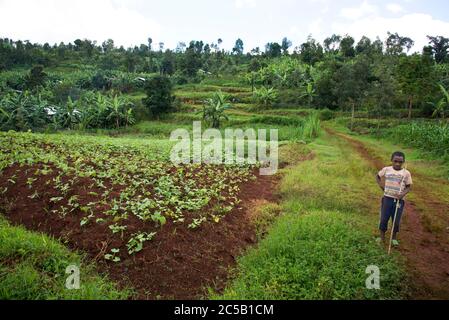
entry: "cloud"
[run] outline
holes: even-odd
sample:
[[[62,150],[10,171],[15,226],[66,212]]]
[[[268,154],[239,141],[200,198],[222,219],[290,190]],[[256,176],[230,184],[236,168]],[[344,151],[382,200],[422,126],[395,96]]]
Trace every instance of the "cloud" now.
[[[333,31],[337,33],[344,34],[350,32],[356,39],[360,39],[364,35],[374,39],[378,36],[382,39],[387,38],[387,32],[397,32],[403,36],[409,36],[415,41],[415,45],[412,51],[417,52],[421,51],[424,46],[428,44],[426,35],[436,35],[449,36],[449,22],[442,21],[434,18],[428,14],[415,13],[413,14],[408,14],[395,18],[387,18],[379,16],[372,16],[363,18],[349,22],[335,23],[332,26]]]
[[[161,34],[161,27],[157,22],[144,16],[137,11],[126,8],[120,1],[112,0],[97,0],[93,1],[83,0],[74,1],[42,0],[38,1],[26,0],[1,0],[0,5],[1,18],[0,23],[0,36],[43,43],[59,43],[60,41],[71,42],[78,38],[82,39],[86,38],[100,42],[112,37],[117,45],[129,46],[147,42],[147,38],[159,39]]]
[[[313,36],[321,35],[323,31],[322,29],[323,23],[323,19],[321,18],[319,18],[310,23],[308,27],[309,34],[310,34]]]
[[[404,8],[400,5],[395,3],[390,3],[386,5],[386,9],[391,12],[396,14],[399,13],[404,12]]]
[[[257,4],[256,0],[235,0],[235,7],[239,9],[244,8],[254,8],[258,5]]]
[[[360,6],[356,7],[350,7],[341,9],[340,14],[340,16],[347,19],[352,20],[360,19],[360,18],[378,13],[378,7],[374,5],[372,5],[367,1],[365,0]]]

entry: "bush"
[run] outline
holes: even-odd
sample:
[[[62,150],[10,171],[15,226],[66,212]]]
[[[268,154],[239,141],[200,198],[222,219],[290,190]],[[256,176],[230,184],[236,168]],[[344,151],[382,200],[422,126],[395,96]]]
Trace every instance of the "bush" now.
[[[25,78],[26,86],[29,89],[33,89],[39,86],[44,86],[47,76],[47,75],[44,71],[44,70],[43,66],[39,65],[32,68],[29,73]]]
[[[278,93],[274,88],[270,88],[262,87],[259,89],[254,91],[253,98],[255,103],[260,106],[265,107],[270,107],[277,101],[278,97]]]
[[[173,104],[175,98],[172,94],[173,87],[171,82],[168,77],[162,76],[155,76],[147,81],[145,88],[145,90],[147,97],[142,100],[144,105],[149,109],[154,117],[159,118],[161,115],[174,111]]]
[[[335,113],[327,108],[320,111],[320,120],[325,121],[331,120],[335,118]]]
[[[69,81],[63,81],[54,85],[52,89],[55,103],[60,104],[66,103],[69,97],[73,100],[78,100],[82,94],[82,90],[75,86],[73,82]]]

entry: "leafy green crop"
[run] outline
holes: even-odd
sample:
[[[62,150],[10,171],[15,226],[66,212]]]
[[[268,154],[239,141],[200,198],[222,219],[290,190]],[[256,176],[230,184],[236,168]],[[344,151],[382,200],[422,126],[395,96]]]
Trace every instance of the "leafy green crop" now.
[[[181,226],[194,229],[207,222],[219,222],[222,217],[230,212],[239,202],[240,185],[253,177],[249,166],[223,165],[194,165],[173,166],[168,158],[172,145],[169,141],[153,140],[119,139],[73,135],[18,133],[0,133],[0,171],[13,165],[20,166],[20,170],[8,177],[9,183],[8,188],[14,188],[19,174],[26,173],[26,184],[31,193],[30,200],[48,199],[43,211],[64,219],[79,219],[79,226],[86,230],[99,227],[107,229],[109,235],[126,246],[129,255],[136,254],[143,249],[144,243],[154,238],[169,221]],[[121,247],[115,247],[104,257],[107,261],[119,262],[124,256],[119,255]],[[44,194],[39,194],[38,190],[43,183],[46,187]],[[136,220],[139,226],[136,231]]]

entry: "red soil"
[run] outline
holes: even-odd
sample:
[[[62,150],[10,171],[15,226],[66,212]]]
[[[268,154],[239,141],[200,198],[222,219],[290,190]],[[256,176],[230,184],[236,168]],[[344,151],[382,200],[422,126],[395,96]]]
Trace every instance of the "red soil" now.
[[[223,289],[229,277],[229,269],[236,265],[236,258],[247,248],[256,243],[255,230],[250,220],[249,203],[256,199],[263,199],[276,202],[277,198],[273,193],[278,178],[267,176],[259,176],[257,180],[242,184],[239,198],[243,202],[224,217],[219,223],[209,222],[202,224],[200,228],[193,230],[187,228],[187,223],[175,224],[170,221],[160,229],[152,241],[145,243],[143,250],[132,256],[126,254],[118,264],[103,260],[103,256],[113,247],[123,247],[123,241],[113,236],[107,225],[92,223],[82,228],[80,226],[80,212],[69,213],[64,217],[51,213],[57,206],[49,200],[60,193],[44,183],[56,175],[47,175],[34,182],[31,189],[27,184],[27,178],[40,166],[30,167],[20,167],[15,165],[0,173],[0,191],[7,187],[7,192],[0,196],[0,209],[13,225],[22,225],[31,230],[43,232],[63,241],[71,248],[86,253],[90,259],[96,260],[99,272],[108,273],[110,278],[116,281],[122,286],[130,286],[136,289],[138,299],[194,299],[204,297],[206,292],[205,288],[209,287],[219,292]],[[66,197],[79,194],[81,204],[85,204],[93,200],[96,195],[91,195],[90,182],[85,179],[78,181]],[[127,224],[129,233],[148,229],[148,225],[130,215]],[[96,218],[101,217],[105,208],[97,207]],[[40,197],[33,199],[29,198],[36,190]],[[16,184],[12,184],[7,180],[15,175]],[[113,188],[112,193],[121,193]]]

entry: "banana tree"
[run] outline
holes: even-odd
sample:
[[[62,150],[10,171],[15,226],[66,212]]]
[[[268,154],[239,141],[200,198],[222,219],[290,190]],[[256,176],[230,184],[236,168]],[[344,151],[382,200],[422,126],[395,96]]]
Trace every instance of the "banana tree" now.
[[[106,96],[102,95],[101,93],[97,93],[97,95],[91,99],[88,98],[87,100],[91,110],[93,109],[94,118],[93,121],[94,121],[93,126],[96,127],[106,126],[106,120],[109,107],[109,103]]]
[[[126,113],[127,113],[130,108],[131,110],[132,103],[128,100],[122,97],[115,95],[109,103],[109,114],[107,117],[108,120],[112,119],[115,123],[117,129],[121,128],[120,127],[121,120],[125,120],[126,118]]]
[[[443,98],[439,100],[435,105],[435,103],[431,103],[434,107],[435,109],[432,116],[435,117],[439,114],[441,115],[442,119],[445,119],[445,111],[449,106],[449,94],[447,90],[440,84],[439,83],[439,87],[443,95]]]
[[[136,121],[136,120],[133,113],[133,109],[131,108],[129,108],[125,113],[125,120],[126,128],[129,125],[133,125]]]
[[[60,109],[58,114],[57,116],[59,120],[60,127],[74,129],[75,125],[79,123],[80,119],[81,113],[77,108],[77,102],[72,100],[71,97],[68,97],[68,100],[64,107]]]
[[[301,94],[301,98],[307,98],[308,103],[308,107],[311,107],[313,100],[316,95],[315,93],[316,91],[312,82],[308,82],[304,89],[304,91],[302,95]]]
[[[2,121],[9,129],[25,131],[31,128],[30,121],[31,116],[30,113],[31,109],[29,108],[30,104],[29,101],[30,97],[27,93],[17,92],[7,94],[2,100],[1,102],[3,113],[2,111],[3,117]]]
[[[213,97],[205,101],[205,105],[203,107],[203,119],[210,124],[211,127],[216,129],[220,128],[221,121],[222,119],[229,120],[228,116],[224,112],[233,107],[229,104],[227,102],[228,97],[220,91],[215,93]]]
[[[256,89],[253,96],[256,103],[265,107],[269,107],[273,105],[276,101],[278,96],[277,92],[274,88],[270,88],[262,87],[260,89]]]

